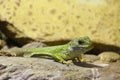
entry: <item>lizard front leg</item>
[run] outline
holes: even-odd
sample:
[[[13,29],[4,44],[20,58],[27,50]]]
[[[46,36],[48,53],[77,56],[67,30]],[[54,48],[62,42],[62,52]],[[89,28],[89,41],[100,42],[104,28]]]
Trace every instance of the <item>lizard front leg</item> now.
[[[75,59],[76,62],[84,62],[85,60],[83,58],[83,54],[82,54],[77,57]]]

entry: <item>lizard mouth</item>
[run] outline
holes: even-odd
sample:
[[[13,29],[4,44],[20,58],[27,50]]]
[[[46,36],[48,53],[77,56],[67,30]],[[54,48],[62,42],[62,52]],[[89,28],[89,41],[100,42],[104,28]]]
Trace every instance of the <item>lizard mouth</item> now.
[[[84,45],[86,44],[82,45],[77,46],[81,49],[85,49],[90,50],[94,47],[92,42],[89,42],[91,43]]]

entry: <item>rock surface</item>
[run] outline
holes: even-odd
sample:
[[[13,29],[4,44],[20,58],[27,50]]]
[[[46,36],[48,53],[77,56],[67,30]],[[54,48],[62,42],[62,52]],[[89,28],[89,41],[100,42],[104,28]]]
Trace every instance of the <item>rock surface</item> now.
[[[0,24],[0,28],[8,37],[21,44],[29,42],[33,40],[47,42],[61,41],[71,39],[77,37],[84,36],[88,36],[95,42],[116,46],[120,47],[120,35],[119,37],[120,31],[120,16],[119,12],[120,2],[119,0],[83,0],[56,0],[34,0],[36,1],[30,0],[1,0],[0,3]]]
[[[1,55],[0,60],[0,80],[119,80],[120,78],[120,62],[114,63],[112,65],[105,67],[101,68],[95,65],[91,64],[83,63],[79,63],[73,64],[69,66],[55,62],[52,60],[45,59],[39,58],[31,58],[13,57],[2,57]],[[110,73],[110,74],[107,73],[111,72]]]
[[[107,51],[105,52],[103,52],[98,55],[101,61],[106,62],[113,62],[119,60],[120,60],[120,56],[119,53]]]

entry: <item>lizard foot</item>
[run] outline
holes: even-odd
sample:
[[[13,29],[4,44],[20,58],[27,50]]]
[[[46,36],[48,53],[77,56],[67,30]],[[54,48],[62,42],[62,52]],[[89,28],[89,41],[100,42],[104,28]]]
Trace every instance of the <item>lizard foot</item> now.
[[[79,56],[74,59],[76,63],[77,62],[85,62],[85,59],[83,59],[83,55],[81,55]]]
[[[72,61],[70,60],[68,61],[64,61],[61,63],[66,64],[72,64]]]

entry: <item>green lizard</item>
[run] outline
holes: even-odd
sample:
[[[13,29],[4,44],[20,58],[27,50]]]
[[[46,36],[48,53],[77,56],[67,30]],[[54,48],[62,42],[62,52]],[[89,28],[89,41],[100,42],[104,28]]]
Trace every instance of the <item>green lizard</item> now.
[[[48,56],[52,57],[55,61],[62,63],[66,63],[65,64],[69,63],[68,59],[69,60],[76,58],[80,56],[82,59],[81,55],[86,52],[92,49],[93,47],[92,48],[92,43],[89,38],[90,37],[79,37],[81,38],[77,38],[72,40],[66,44],[62,45],[54,46],[39,48],[31,48],[27,49],[21,48],[16,49],[16,51],[23,52],[25,57],[30,57],[37,54],[37,55],[44,56]]]

